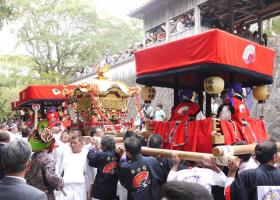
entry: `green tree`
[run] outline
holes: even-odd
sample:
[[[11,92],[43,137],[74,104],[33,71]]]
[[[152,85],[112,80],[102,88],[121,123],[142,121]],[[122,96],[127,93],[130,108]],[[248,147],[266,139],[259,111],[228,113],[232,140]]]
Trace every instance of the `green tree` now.
[[[264,32],[265,32],[270,36],[275,36],[280,35],[280,16],[276,16],[278,17],[271,18],[265,21],[264,24]]]
[[[0,29],[2,26],[4,21],[9,18],[12,14],[12,7],[8,5],[6,0],[0,0]]]
[[[51,82],[64,82],[76,72],[95,63],[106,53],[116,52],[127,48],[130,44],[140,40],[141,36],[139,29],[129,23],[110,18],[104,19],[99,18],[96,12],[87,1],[81,0],[12,0],[16,9],[18,19],[22,25],[19,34],[20,41],[24,44],[28,52],[31,56],[35,64],[33,69],[39,72],[42,79],[47,79]]]
[[[1,55],[0,58],[0,118],[6,117],[12,115],[11,106],[11,102],[19,100],[19,92],[27,86],[31,84],[42,84],[43,82],[35,77],[36,73],[30,69],[35,65],[30,57],[23,56],[19,56]]]

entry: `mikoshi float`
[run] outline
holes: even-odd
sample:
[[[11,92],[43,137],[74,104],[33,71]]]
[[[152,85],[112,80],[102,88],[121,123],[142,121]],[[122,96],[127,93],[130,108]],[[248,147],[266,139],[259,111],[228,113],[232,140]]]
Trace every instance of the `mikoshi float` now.
[[[65,103],[66,99],[64,92],[66,90],[75,88],[71,85],[30,85],[19,93],[19,100],[15,102],[12,102],[12,110],[17,111],[18,115],[29,127],[37,127],[38,122],[44,126],[54,125],[58,121],[66,122],[67,106]]]
[[[174,89],[174,106],[171,120],[162,122],[152,121],[146,121],[147,128],[162,136],[164,141],[164,148],[168,149],[198,152],[211,153],[213,146],[218,144],[231,145],[239,141],[243,141],[248,144],[262,141],[268,138],[268,134],[266,130],[263,118],[254,119],[248,117],[249,112],[245,107],[241,100],[237,101],[231,95],[225,102],[232,102],[234,106],[235,112],[231,120],[220,120],[211,114],[211,98],[223,92],[227,94],[234,89],[251,88],[256,99],[260,102],[264,102],[268,96],[267,91],[267,85],[273,83],[274,55],[274,51],[256,43],[217,29],[212,30],[193,36],[137,51],[135,55],[137,77],[136,82],[150,88],[154,86],[172,88]],[[193,109],[188,104],[179,102],[179,90],[189,90],[198,93],[198,104],[201,108],[205,107],[205,112],[206,118],[201,120],[195,120],[192,116]],[[183,116],[180,118],[174,118],[174,116]]]
[[[99,70],[97,78],[85,84],[81,84],[77,86],[73,89],[66,92],[66,97],[69,103],[69,113],[72,119],[72,123],[77,126],[83,129],[90,129],[90,127],[100,127],[106,132],[116,133],[122,130],[126,130],[132,128],[133,120],[128,118],[127,114],[128,110],[128,105],[130,98],[139,93],[140,88],[136,87],[129,87],[125,84],[121,82],[108,80],[103,74],[103,71]]]

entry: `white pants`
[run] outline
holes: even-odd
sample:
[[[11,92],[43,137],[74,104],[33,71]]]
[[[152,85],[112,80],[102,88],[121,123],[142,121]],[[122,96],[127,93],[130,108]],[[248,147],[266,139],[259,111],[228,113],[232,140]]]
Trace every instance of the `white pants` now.
[[[56,192],[55,196],[56,198],[56,200],[87,200],[86,189],[85,183],[66,183],[63,189],[63,190],[66,194],[66,196],[60,191]]]
[[[127,192],[126,188],[123,187],[119,181],[118,180],[117,189],[117,196],[119,196],[119,199],[122,200],[127,200]]]

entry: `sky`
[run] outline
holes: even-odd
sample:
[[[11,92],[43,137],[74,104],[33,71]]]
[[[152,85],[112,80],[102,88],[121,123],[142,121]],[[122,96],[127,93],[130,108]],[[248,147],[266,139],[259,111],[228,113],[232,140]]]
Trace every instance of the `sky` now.
[[[96,7],[97,11],[115,16],[121,18],[126,19],[128,18],[127,14],[131,11],[137,8],[148,1],[150,0],[91,0],[92,4]],[[0,32],[0,54],[26,54],[24,47],[20,46],[17,46],[17,33],[16,35],[17,25],[15,24],[11,24],[7,26],[4,26]]]

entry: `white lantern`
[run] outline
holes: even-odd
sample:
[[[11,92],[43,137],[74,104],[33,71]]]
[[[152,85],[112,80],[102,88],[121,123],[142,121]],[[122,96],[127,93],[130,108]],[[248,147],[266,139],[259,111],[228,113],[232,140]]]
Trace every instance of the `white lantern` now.
[[[151,101],[155,98],[156,92],[155,88],[146,86],[143,88],[142,87],[141,94],[141,98],[145,101]]]
[[[265,101],[268,97],[269,96],[268,89],[266,85],[261,85],[263,86],[255,86],[253,89],[253,95],[256,100],[261,101]]]
[[[224,81],[221,77],[215,76],[211,76],[213,77],[209,77],[204,80],[204,87],[205,91],[209,94],[220,94],[224,89]]]

